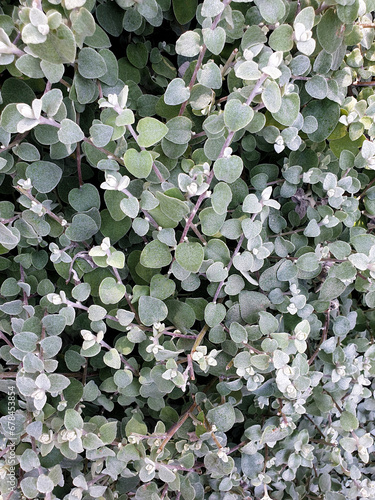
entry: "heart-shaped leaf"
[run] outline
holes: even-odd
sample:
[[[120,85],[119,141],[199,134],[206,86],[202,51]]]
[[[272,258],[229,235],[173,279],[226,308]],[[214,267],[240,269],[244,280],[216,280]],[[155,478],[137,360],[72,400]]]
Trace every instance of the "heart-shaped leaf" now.
[[[221,180],[230,184],[236,181],[240,176],[242,172],[243,168],[243,164],[242,159],[238,156],[231,156],[230,157],[218,158],[215,162],[213,167],[215,176],[218,180]]]
[[[177,105],[182,103],[189,99],[190,95],[190,91],[188,87],[187,88],[184,81],[180,78],[176,78],[170,82],[164,95],[164,102],[168,105]]]
[[[204,255],[204,250],[200,243],[191,243],[185,242],[178,245],[175,254],[178,264],[186,270],[194,273],[198,272],[199,269],[203,261]]]
[[[60,142],[64,144],[69,145],[83,140],[84,135],[80,127],[75,122],[67,118],[62,120],[61,127],[58,131],[58,137]]]
[[[159,142],[168,132],[168,127],[157,119],[150,117],[145,117],[140,120],[137,125],[137,130],[139,134],[138,141],[139,146],[147,148]]]
[[[85,184],[79,188],[75,188],[70,191],[68,197],[69,203],[75,210],[79,212],[83,212],[91,209],[92,208],[100,208],[100,198],[98,190],[94,185],[90,184]]]
[[[224,120],[227,127],[232,131],[237,131],[245,127],[249,124],[253,117],[254,113],[251,107],[237,99],[232,99],[226,103],[224,114]]]
[[[243,211],[247,213],[257,213],[261,212],[262,208],[262,206],[259,201],[256,195],[252,193],[245,197],[243,204]]]
[[[158,240],[153,240],[145,246],[141,254],[140,258],[140,262],[142,266],[149,268],[157,269],[169,265],[172,260],[171,254],[167,245],[163,243]]]
[[[31,179],[32,184],[38,192],[43,193],[48,193],[54,189],[59,182],[62,176],[62,171],[60,167],[54,163],[46,161],[37,161],[28,166],[26,170],[26,176]]]
[[[224,266],[222,262],[215,262],[207,269],[206,273],[207,279],[211,282],[218,282],[223,281],[227,278],[228,274],[228,271]]]
[[[108,366],[115,369],[120,369],[121,367],[121,359],[119,354],[117,350],[113,348],[104,354],[103,359],[104,363]]]
[[[95,124],[90,127],[90,135],[92,139],[93,144],[97,147],[105,147],[110,141],[112,137],[113,131],[113,127],[101,123],[99,124]]]
[[[120,283],[117,283],[115,279],[111,277],[106,277],[108,278],[104,278],[99,287],[99,296],[101,301],[105,304],[116,304],[124,297],[126,289],[124,285]]]
[[[66,229],[65,234],[70,240],[78,242],[86,240],[90,238],[98,231],[98,227],[94,220],[89,216],[85,214],[78,214],[73,217],[72,224]]]
[[[139,152],[134,149],[128,149],[124,155],[124,159],[125,165],[128,171],[134,176],[138,178],[147,178],[150,173],[152,169],[153,159],[150,153],[144,150]]]
[[[129,217],[133,219],[138,215],[139,209],[139,204],[138,200],[134,197],[130,197],[132,198],[125,198],[121,200],[120,205],[121,210]]]
[[[155,323],[163,321],[167,317],[168,311],[167,306],[160,300],[156,298],[148,296],[141,296],[139,300],[139,315],[141,320],[143,324],[147,326],[151,326]]]
[[[210,52],[215,55],[219,55],[224,47],[226,39],[226,33],[223,27],[216,27],[214,30],[210,28],[206,28],[202,30],[203,38],[205,44]]]

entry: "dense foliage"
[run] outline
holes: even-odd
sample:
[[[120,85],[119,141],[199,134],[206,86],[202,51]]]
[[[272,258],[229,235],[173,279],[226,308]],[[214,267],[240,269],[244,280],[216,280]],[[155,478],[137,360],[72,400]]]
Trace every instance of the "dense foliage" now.
[[[375,96],[372,78],[375,74],[375,0],[78,0],[3,0],[0,9],[1,118],[0,125],[0,324],[1,392],[0,487],[3,500],[27,498],[65,499],[209,500],[264,499],[375,499],[374,437],[375,313]]]

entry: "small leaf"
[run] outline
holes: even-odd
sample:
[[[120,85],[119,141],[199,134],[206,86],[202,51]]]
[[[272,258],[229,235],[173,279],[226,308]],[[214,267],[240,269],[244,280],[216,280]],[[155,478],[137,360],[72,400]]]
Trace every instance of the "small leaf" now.
[[[337,16],[334,9],[327,9],[324,14],[319,23],[317,27],[317,35],[319,42],[326,52],[333,54],[338,48],[341,44],[344,36],[344,30],[341,28],[345,27]]]
[[[218,431],[222,432],[226,432],[230,430],[233,426],[236,420],[235,416],[235,412],[232,404],[228,403],[225,403],[212,409],[207,412],[206,416],[208,421],[216,426]]]
[[[139,134],[138,141],[139,146],[147,148],[159,142],[168,132],[168,127],[157,119],[151,117],[147,117],[140,120],[137,125],[137,130]]]
[[[20,235],[19,231],[15,228],[5,226],[1,221],[0,223],[0,244],[4,247],[9,250],[11,250],[16,247],[20,240]]]
[[[74,63],[76,55],[76,44],[74,36],[71,30],[62,22],[56,30],[50,30],[47,36],[47,40],[43,43],[33,44],[28,44],[29,47],[34,55],[45,61],[55,64],[66,63]]]
[[[254,61],[250,60],[252,61],[246,61],[239,63],[241,64],[236,64],[235,69],[235,74],[237,78],[240,78],[244,80],[257,80],[261,77],[261,73],[258,68],[258,64]]]
[[[153,159],[151,155],[148,151],[143,151],[139,152],[131,148],[126,151],[124,158],[125,165],[128,171],[133,175],[138,178],[147,178],[152,170]]]
[[[215,55],[219,55],[222,51],[224,47],[226,40],[226,34],[225,29],[219,26],[214,29],[208,28],[204,28],[202,31],[203,36],[203,40],[208,49],[211,53]]]
[[[85,214],[78,214],[73,217],[71,225],[66,229],[65,233],[68,238],[73,241],[77,242],[84,241],[92,237],[98,230],[98,226],[92,218]]]
[[[320,235],[320,228],[318,224],[315,219],[311,219],[313,220],[310,220],[303,233],[305,236],[310,237],[316,237]]]
[[[182,103],[188,100],[190,96],[190,91],[188,87],[186,87],[185,82],[180,78],[174,78],[169,84],[164,95],[164,102],[168,105],[177,105]]]
[[[130,198],[123,198],[120,202],[120,207],[123,213],[132,219],[136,218],[139,212],[139,202],[137,198],[133,197],[128,197]]]
[[[312,272],[316,271],[319,267],[319,262],[315,254],[316,253],[308,252],[299,257],[296,263],[297,267],[303,271],[308,272]]]
[[[140,258],[140,262],[142,266],[155,269],[161,268],[170,264],[172,260],[171,254],[167,245],[163,243],[158,240],[153,240],[145,246],[141,254]]]
[[[291,126],[296,120],[298,116],[300,109],[300,99],[298,93],[290,93],[282,96],[281,103],[280,107],[278,111],[272,113],[273,118],[281,124],[285,126]]]
[[[103,360],[106,365],[112,368],[116,369],[120,369],[121,367],[121,359],[119,353],[116,349],[112,348],[104,354]]]
[[[204,250],[201,244],[197,243],[183,242],[178,245],[175,253],[176,261],[180,264],[182,268],[188,271],[193,273],[197,273],[200,268],[204,258]]]
[[[209,327],[214,327],[219,324],[223,321],[226,315],[226,309],[224,305],[219,303],[208,303],[205,309],[204,316],[206,322]]]
[[[237,99],[232,99],[227,102],[224,111],[224,117],[225,125],[232,131],[237,131],[245,127],[249,124],[252,119],[254,115],[252,108],[244,103]]]
[[[76,123],[69,119],[64,119],[61,123],[61,127],[58,131],[58,137],[60,142],[67,145],[82,141],[84,137],[84,135],[80,127]]]
[[[124,285],[120,283],[117,283],[115,279],[111,277],[106,277],[101,283],[99,287],[99,294],[101,301],[105,304],[116,304],[124,297],[126,289]]]
[[[102,56],[91,47],[86,47],[81,49],[78,56],[78,70],[81,75],[85,78],[89,79],[93,79],[102,77],[107,71],[107,66]]]
[[[37,161],[29,165],[26,170],[26,176],[31,179],[32,184],[38,192],[43,193],[48,193],[54,189],[60,181],[62,176],[62,172],[61,168],[54,163],[46,161]]]
[[[168,310],[166,305],[160,300],[154,297],[146,296],[141,296],[139,300],[139,315],[141,320],[143,324],[147,326],[151,326],[155,323],[163,321],[168,315]]]
[[[90,184],[84,184],[79,188],[75,188],[70,191],[68,197],[69,203],[76,211],[81,212],[87,211],[93,208],[100,208],[100,197],[98,189],[94,185]]]
[[[282,101],[280,89],[278,84],[274,81],[270,81],[263,91],[262,95],[262,99],[265,106],[271,113],[277,113],[280,109]]]
[[[255,4],[256,4],[259,10],[261,15],[267,23],[275,24],[283,18],[286,12],[286,7],[282,0],[255,0]]]
[[[315,75],[306,82],[305,87],[306,92],[311,96],[317,99],[323,99],[327,96],[328,90],[328,85],[326,79],[320,75]]]
[[[76,410],[67,408],[65,411],[64,418],[64,425],[68,430],[81,429],[83,428],[83,420],[81,416]]]
[[[194,57],[199,53],[200,49],[200,37],[198,33],[193,31],[187,31],[181,35],[178,39],[175,47],[177,54],[187,57]]]
[[[358,418],[357,420],[356,416],[348,411],[343,411],[341,414],[340,419],[340,423],[344,430],[348,432],[350,432],[357,429],[359,425]]]
[[[191,0],[187,3],[186,0],[173,0],[173,11],[175,15],[178,22],[182,25],[187,24],[195,16],[197,5],[197,0]]]
[[[93,144],[97,147],[104,147],[110,142],[114,130],[112,126],[107,125],[103,124],[93,124],[90,128],[90,135],[92,139]]]
[[[178,222],[182,219],[187,216],[189,212],[189,208],[186,202],[181,201],[177,198],[172,197],[158,191],[156,192],[156,196],[159,201],[159,205],[162,212],[171,219]]]
[[[215,161],[213,169],[216,178],[230,184],[236,181],[240,176],[242,172],[243,168],[243,163],[242,159],[238,156],[230,156],[228,157],[220,158]]]
[[[215,186],[211,199],[212,206],[216,213],[220,215],[226,213],[228,206],[232,199],[232,192],[230,188],[225,182],[220,182]]]
[[[251,193],[245,197],[243,204],[243,211],[247,213],[252,213],[252,214],[261,212],[262,210],[262,206],[257,197],[255,194]]]
[[[210,61],[205,64],[198,70],[198,74],[197,76],[198,82],[206,87],[213,89],[220,89],[222,85],[222,77],[220,69],[213,61]]]

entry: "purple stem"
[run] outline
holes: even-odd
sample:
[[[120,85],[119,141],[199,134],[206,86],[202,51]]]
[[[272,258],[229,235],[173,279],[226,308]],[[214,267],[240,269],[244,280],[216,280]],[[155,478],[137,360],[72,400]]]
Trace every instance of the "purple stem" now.
[[[206,197],[206,192],[199,196],[195,206],[193,209],[185,226],[181,237],[180,239],[180,243],[183,242],[186,236],[196,214],[200,206]],[[268,76],[269,75],[263,74],[256,83],[245,104],[250,105],[252,101],[257,94],[261,86]],[[230,144],[232,140],[235,133],[234,131],[230,131],[226,139],[219,155],[218,159],[223,157],[226,149]],[[214,173],[212,169],[207,179],[207,184],[210,185],[214,176]]]
[[[160,182],[164,182],[165,180],[157,167],[153,161],[152,167],[154,171]],[[127,125],[127,127],[134,139],[137,143],[138,145],[138,136],[135,131],[132,125]],[[141,146],[139,146],[141,150],[145,150],[145,148]]]
[[[202,64],[207,48],[205,44],[203,44],[195,67],[189,85],[189,90],[191,90],[196,80],[198,72]],[[210,28],[212,31],[216,28],[221,19],[222,13],[219,13],[215,18]],[[188,100],[187,100],[182,103],[179,113],[179,117],[183,114],[187,106]],[[223,13],[226,6],[230,4],[231,0],[224,0],[223,3],[224,6]]]

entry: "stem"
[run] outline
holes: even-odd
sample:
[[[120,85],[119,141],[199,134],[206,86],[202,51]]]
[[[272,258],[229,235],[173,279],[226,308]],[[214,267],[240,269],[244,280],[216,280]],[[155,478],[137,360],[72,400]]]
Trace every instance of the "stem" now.
[[[373,86],[375,85],[375,81],[371,81],[369,82],[355,82],[350,85],[354,86]]]
[[[197,338],[196,336],[188,335],[176,332],[168,331],[169,330],[165,330],[161,333],[164,335],[167,335],[178,338],[183,338],[191,340],[195,340]]]
[[[14,347],[12,343],[1,330],[0,333],[0,338],[5,341],[8,346],[12,348]]]
[[[279,398],[277,399],[279,404],[280,410],[280,414],[282,418],[284,423],[287,425],[288,425],[288,421],[284,412],[283,411],[283,403],[282,398]]]
[[[104,477],[106,477],[106,474],[102,474],[104,473],[100,474],[91,480],[87,483],[88,486],[93,484],[98,481]]]
[[[0,218],[0,222],[3,224],[7,224],[11,223],[20,218],[20,215],[15,215],[14,217],[7,219]]]
[[[207,242],[194,223],[192,223],[191,226],[191,228],[198,238],[202,243],[205,247],[207,244]]]
[[[281,236],[283,236],[293,234],[299,232],[301,232],[305,230],[305,228],[298,228],[298,229],[286,232],[273,235],[270,235],[269,238],[275,238]]]
[[[304,415],[314,426],[321,436],[325,439],[326,437],[322,431],[312,419],[313,418],[311,418],[305,413]]]
[[[24,270],[22,265],[20,263],[20,278],[22,283],[25,283],[25,275]],[[25,289],[23,289],[23,303],[24,305],[28,305],[28,297]]]
[[[272,255],[266,258],[269,258],[267,259],[280,260],[284,259],[288,260],[297,261],[298,259],[298,257],[281,257],[274,255]],[[348,260],[346,259],[342,260],[338,259],[326,258],[322,258],[321,257],[320,262],[325,262],[340,263],[345,262]]]
[[[77,143],[76,152],[77,169],[79,184],[79,186],[82,187],[83,183],[81,165],[81,157],[80,144],[79,142]],[[76,121],[77,125],[79,125],[80,119],[80,114],[78,113],[76,113]]]
[[[66,227],[69,225],[66,221],[66,220],[60,217],[43,205],[44,209],[46,213],[47,214],[61,225],[61,226]],[[42,204],[31,194],[30,190],[25,190],[19,186],[14,186],[15,189],[32,201],[34,201],[39,204]]]
[[[190,91],[196,82],[197,74],[203,62],[204,57],[208,47],[204,44],[201,48],[199,56],[190,81],[188,87]],[[215,18],[210,28],[212,31],[216,28],[221,19],[222,13],[219,13]],[[179,116],[183,115],[187,105],[188,99],[182,103],[179,113],[178,117]],[[231,0],[224,0],[223,3],[224,6],[223,13],[226,6],[230,4]]]
[[[195,351],[196,349],[201,343],[209,327],[206,323],[198,335],[195,341],[190,354],[192,355]]]
[[[221,72],[222,77],[224,77],[226,73],[226,72],[231,65],[237,53],[238,53],[238,49],[236,47],[232,52],[222,69]]]
[[[247,444],[249,442],[247,441],[243,441],[241,442],[237,445],[230,449],[227,454],[229,455],[230,454],[236,451]]]
[[[96,146],[89,138],[85,137],[83,139],[84,143],[85,142],[96,148],[98,150],[105,154],[107,157],[113,159],[122,165],[124,165],[124,162],[122,158],[118,157],[115,155],[110,151],[104,148]]]
[[[13,379],[17,378],[17,372],[1,372],[0,375],[0,380],[3,379]],[[62,372],[58,372],[58,373],[67,377],[76,378],[82,378],[82,374],[77,372],[78,373],[66,372],[68,373]]]
[[[103,98],[103,93],[101,84],[99,80],[97,80],[97,84],[99,93],[99,98]]]
[[[157,454],[161,453],[169,441],[178,430],[185,422],[189,416],[190,413],[196,408],[197,404],[194,402],[188,409],[180,418],[177,422],[177,423],[172,426],[167,433],[166,437],[165,437],[157,451]]]
[[[357,198],[359,200],[361,199],[368,190],[375,182],[375,178],[373,179],[372,180]]]
[[[200,206],[204,200],[207,196],[206,193],[202,193],[198,198],[198,199],[187,221],[180,239],[180,243],[182,243],[187,235],[189,229],[198,210]],[[211,182],[211,180],[209,177],[208,181]]]
[[[195,380],[195,374],[192,360],[191,355],[192,354],[187,354],[187,359],[188,369],[190,374],[190,378],[191,380]]]
[[[311,366],[318,354],[320,350],[322,343],[326,340],[328,332],[330,315],[330,311],[329,308],[326,312],[326,319],[324,327],[322,336],[317,348],[307,363]]]
[[[195,216],[200,206],[204,200],[207,196],[206,192],[200,195],[194,207],[184,228],[182,235],[180,239],[181,244],[184,240],[192,223]],[[252,101],[257,94],[261,86],[268,76],[267,74],[262,74],[250,94],[245,104],[250,105]],[[230,131],[226,139],[219,155],[218,159],[222,158],[227,147],[229,147],[235,133],[234,131]],[[210,185],[214,177],[214,173],[212,169],[207,179],[207,184]]]
[[[21,143],[24,138],[28,135],[30,131],[28,131],[21,134],[18,134],[15,138],[13,142],[12,142],[7,146],[1,146],[0,151],[0,153],[2,153],[16,146]]]

